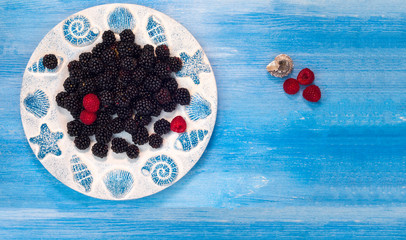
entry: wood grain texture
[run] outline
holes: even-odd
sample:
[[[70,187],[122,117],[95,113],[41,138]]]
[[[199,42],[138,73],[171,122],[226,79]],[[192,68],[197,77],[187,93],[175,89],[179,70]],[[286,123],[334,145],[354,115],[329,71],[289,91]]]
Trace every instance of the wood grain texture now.
[[[0,30],[0,144],[0,239],[43,238],[123,239],[133,237],[156,238],[280,238],[325,238],[348,239],[359,237],[397,239],[405,238],[406,220],[406,93],[406,10],[403,1],[338,1],[308,0],[272,1],[217,1],[211,0],[175,1],[128,1],[154,8],[167,14],[185,26],[199,41],[211,62],[217,80],[219,100],[217,124],[212,138],[201,160],[182,180],[166,190],[147,198],[122,202],[106,201],[89,198],[66,187],[47,172],[35,157],[25,138],[19,114],[19,95],[22,76],[28,60],[36,46],[48,31],[67,16],[88,7],[118,1],[46,1],[42,0],[24,1],[1,1]],[[323,95],[320,104],[308,104],[300,95],[288,96],[282,92],[282,80],[269,76],[264,67],[279,53],[289,54],[295,62],[294,77],[304,66],[313,69]]]

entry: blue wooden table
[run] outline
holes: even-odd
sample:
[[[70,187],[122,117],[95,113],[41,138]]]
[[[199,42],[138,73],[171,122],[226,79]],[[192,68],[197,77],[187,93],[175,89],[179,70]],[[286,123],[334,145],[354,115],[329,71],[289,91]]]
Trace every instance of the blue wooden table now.
[[[0,239],[37,238],[121,239],[134,237],[159,238],[255,238],[259,239],[282,238],[327,238],[348,239],[360,237],[393,239],[406,237],[406,8],[403,0],[371,1],[278,0],[258,1],[206,0],[153,2],[144,0],[130,2],[154,8],[167,14],[184,25],[198,39],[210,60],[217,80],[219,100],[217,124],[212,139],[201,160],[182,180],[166,190],[146,198],[129,201],[107,201],[90,198],[70,189],[52,177],[35,157],[26,140],[20,120],[19,95],[23,72],[34,49],[47,32],[66,17],[85,8],[114,1],[101,0],[81,1],[10,0],[0,2]],[[308,67],[315,71],[317,84],[322,89],[322,100],[316,104],[307,103],[299,94],[290,97],[284,93],[282,87],[283,80],[272,77],[265,70],[265,66],[279,53],[289,54],[295,62],[294,77],[303,68]]]

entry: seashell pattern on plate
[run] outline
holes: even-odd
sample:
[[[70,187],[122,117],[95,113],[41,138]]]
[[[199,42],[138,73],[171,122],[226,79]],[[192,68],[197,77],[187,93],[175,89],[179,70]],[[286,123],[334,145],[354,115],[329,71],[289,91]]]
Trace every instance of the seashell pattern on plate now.
[[[165,33],[165,29],[161,23],[161,21],[155,16],[153,15],[148,18],[148,21],[146,29],[150,38],[153,42],[154,44],[158,45],[167,44],[167,38]]]
[[[26,110],[34,115],[35,117],[40,118],[44,117],[47,113],[50,107],[50,104],[48,98],[45,93],[41,90],[37,90],[33,93],[29,93],[26,98],[25,98],[23,103],[25,107]]]
[[[116,33],[121,33],[123,30],[128,29],[134,29],[135,25],[135,19],[129,9],[122,7],[117,7],[109,14],[107,19],[108,23],[109,26],[112,31]]]
[[[141,170],[142,174],[145,176],[151,175],[152,181],[156,184],[160,186],[162,186],[170,184],[175,180],[178,175],[178,168],[174,160],[169,157],[165,155],[159,155],[149,159]]]
[[[33,63],[29,68],[28,66],[28,71],[32,73],[54,73],[58,72],[62,65],[64,60],[61,56],[57,56],[58,62],[58,63],[57,67],[53,69],[49,69],[44,66],[43,63],[43,59],[42,57],[38,60]]]
[[[72,17],[65,21],[63,25],[63,32],[65,40],[75,46],[80,47],[86,46],[92,44],[96,40],[100,33],[97,27],[92,27],[89,20],[85,16],[81,15],[76,16]]]
[[[90,8],[76,13],[63,20],[48,33],[34,51],[25,69],[20,96],[20,108],[22,123],[30,146],[41,163],[55,178],[75,190],[90,197],[112,200],[133,199],[141,198],[158,192],[170,186],[189,172],[204,152],[215,123],[217,106],[217,89],[214,74],[202,48],[194,37],[180,24],[165,14],[149,8],[133,4],[107,4]],[[55,93],[64,88],[63,83],[67,76],[67,63],[73,60],[77,60],[80,53],[90,51],[98,43],[102,41],[101,34],[107,30],[114,30],[116,35],[126,28],[132,28],[136,37],[135,42],[140,45],[151,44],[155,46],[166,44],[171,48],[171,56],[179,56],[184,63],[183,69],[174,75],[180,87],[186,87],[192,94],[190,106],[178,106],[172,114],[162,112],[162,117],[169,119],[180,114],[188,123],[189,132],[181,134],[171,133],[164,137],[165,145],[159,149],[152,149],[147,145],[141,146],[142,152],[137,159],[127,159],[126,153],[116,154],[110,151],[105,159],[94,157],[90,148],[86,150],[79,150],[75,147],[74,138],[67,135],[66,123],[72,120],[69,112],[59,108],[55,100]],[[58,57],[58,67],[51,71],[43,66],[42,56],[53,53]],[[124,138],[130,142],[132,136],[124,134]],[[151,122],[148,129],[153,127]]]
[[[211,113],[212,112],[211,108],[211,104],[197,93],[198,94],[193,95],[190,103],[186,108],[188,115],[191,120],[196,121],[200,119],[204,119],[208,117]]]
[[[122,198],[132,189],[134,181],[132,174],[125,170],[118,169],[110,171],[106,174],[103,180],[105,184],[106,187],[111,194],[114,198]]]
[[[73,155],[70,161],[71,165],[71,169],[73,174],[73,178],[75,182],[76,182],[83,187],[86,192],[88,192],[91,190],[91,186],[93,182],[93,178],[91,173],[89,169],[87,167],[80,159],[80,158],[75,155]]]
[[[196,147],[199,143],[203,141],[205,137],[208,133],[208,130],[191,130],[193,131],[183,133],[179,135],[179,136],[176,140],[174,145],[175,149],[180,150],[187,152]]]

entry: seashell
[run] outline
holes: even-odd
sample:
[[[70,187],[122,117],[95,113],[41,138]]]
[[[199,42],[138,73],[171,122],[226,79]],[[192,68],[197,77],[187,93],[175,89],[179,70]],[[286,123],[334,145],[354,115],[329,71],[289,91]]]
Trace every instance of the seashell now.
[[[123,170],[116,169],[111,171],[107,173],[103,180],[107,188],[114,198],[121,198],[125,196],[131,189],[133,186],[134,180],[132,175],[130,172]]]
[[[148,33],[149,37],[150,37],[154,44],[158,45],[167,44],[167,38],[165,34],[165,30],[161,23],[161,21],[155,16],[153,15],[148,18],[148,21],[146,29]]]
[[[81,47],[89,45],[93,43],[99,35],[99,31],[96,27],[92,27],[89,21],[86,17],[81,15],[77,15],[65,21],[62,28],[65,39],[73,45],[76,46]]]
[[[93,182],[93,178],[91,173],[88,169],[86,165],[75,155],[73,155],[71,161],[70,159],[72,174],[73,172],[73,177],[74,181],[83,186],[86,192],[88,192],[91,190],[91,186]]]
[[[280,77],[280,78],[284,77],[288,75],[292,72],[293,68],[294,65],[292,60],[288,55],[284,54],[280,54],[266,67],[267,71],[272,75],[276,77]]]
[[[178,168],[174,160],[169,157],[165,155],[160,155],[156,156],[149,159],[141,170],[142,174],[145,176],[151,175],[152,179],[154,183],[160,186],[171,184],[176,178],[178,174]]]
[[[55,69],[51,69],[45,68],[45,66],[43,64],[43,59],[42,57],[37,61],[33,63],[29,68],[28,66],[28,71],[34,73],[54,73],[58,71],[62,65],[62,64],[64,60],[61,56],[57,56],[58,60],[58,64],[56,68]]]
[[[191,102],[189,103],[191,104],[186,107],[186,110],[191,120],[196,121],[200,119],[204,119],[210,115],[212,111],[210,102],[209,102],[198,94],[195,94],[192,98]]]
[[[192,130],[191,132],[187,132],[183,133],[176,139],[174,148],[178,150],[189,151],[197,146],[199,142],[203,141],[205,137],[208,133],[208,130]]]
[[[121,33],[123,30],[128,29],[133,29],[135,26],[135,20],[133,16],[130,11],[126,8],[120,7],[116,7],[108,16],[108,24],[111,30],[116,33]]]
[[[48,98],[45,93],[41,90],[36,90],[33,94],[31,93],[27,95],[23,102],[24,105],[26,110],[31,113],[38,118],[40,118],[44,117],[47,113],[50,107],[50,104]]]

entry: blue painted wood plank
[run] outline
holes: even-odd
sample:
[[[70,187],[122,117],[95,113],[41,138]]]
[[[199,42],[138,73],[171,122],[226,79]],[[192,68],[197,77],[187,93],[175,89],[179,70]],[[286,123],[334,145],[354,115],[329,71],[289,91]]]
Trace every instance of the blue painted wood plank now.
[[[202,45],[213,67],[218,86],[219,102],[217,123],[213,137],[201,160],[181,181],[164,191],[143,199],[122,202],[104,201],[87,197],[68,188],[51,176],[37,160],[28,145],[19,118],[19,92],[23,73],[30,55],[44,35],[59,22],[74,13],[88,7],[117,1],[67,1],[1,1],[0,30],[0,114],[0,239],[41,238],[127,238],[131,237],[184,238],[318,238],[350,239],[359,237],[397,239],[405,238],[406,138],[406,61],[406,9],[402,1],[313,1],[296,0],[254,1],[185,1],[133,2],[154,8],[167,14],[187,27]],[[265,70],[265,66],[279,53],[288,53],[295,61],[294,77],[304,67],[310,67],[316,74],[316,83],[322,90],[323,97],[319,104],[308,104],[300,95],[288,96],[282,90],[283,80],[272,77]]]

